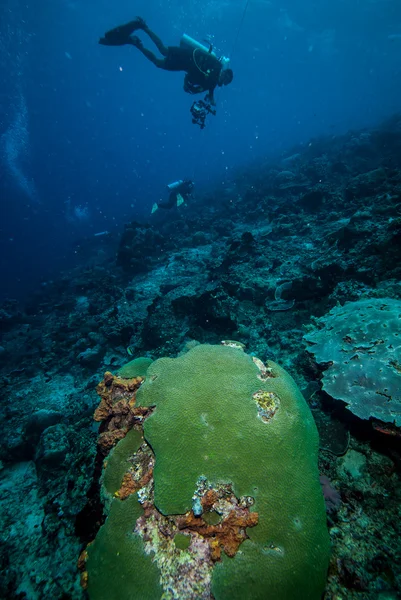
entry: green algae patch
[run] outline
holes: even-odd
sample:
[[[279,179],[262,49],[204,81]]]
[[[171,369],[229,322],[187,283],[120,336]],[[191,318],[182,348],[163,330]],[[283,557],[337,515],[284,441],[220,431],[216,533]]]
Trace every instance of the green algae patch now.
[[[141,431],[132,428],[123,439],[119,441],[109,454],[106,460],[107,465],[103,474],[103,490],[107,495],[112,496],[120,489],[124,475],[128,472],[130,465],[128,459],[135,454],[143,442],[143,437]]]
[[[324,503],[321,491],[317,466],[318,436],[312,416],[306,403],[292,378],[276,364],[269,362],[266,367],[243,352],[231,347],[199,345],[177,359],[161,358],[149,367],[146,380],[137,393],[136,406],[156,407],[144,424],[144,434],[156,457],[154,472],[154,504],[163,515],[184,514],[192,508],[199,478],[204,477],[214,484],[231,484],[237,498],[253,497],[252,511],[258,513],[258,525],[247,529],[248,538],[233,557],[223,556],[213,569],[212,592],[217,600],[273,598],[277,600],[291,600],[301,598],[319,600],[324,588],[329,555],[329,544]]]
[[[203,512],[202,516],[205,522],[210,525],[216,525],[221,522],[221,516],[217,513],[214,511],[210,512]]]
[[[181,550],[185,550],[189,547],[191,540],[190,536],[178,533],[174,537],[174,542],[176,547]]]
[[[130,600],[134,598],[142,600],[155,600],[160,598],[162,593],[159,581],[160,573],[150,554],[145,553],[142,539],[134,531],[136,521],[143,513],[142,506],[138,503],[137,494],[134,494],[124,501],[113,499],[108,517],[98,533],[95,540],[88,548],[88,558],[86,564],[88,575],[88,593],[90,600]]]
[[[129,379],[137,377],[145,377],[147,372],[148,367],[153,363],[152,359],[144,357],[139,357],[132,360],[127,363],[117,371],[117,376],[125,379]]]

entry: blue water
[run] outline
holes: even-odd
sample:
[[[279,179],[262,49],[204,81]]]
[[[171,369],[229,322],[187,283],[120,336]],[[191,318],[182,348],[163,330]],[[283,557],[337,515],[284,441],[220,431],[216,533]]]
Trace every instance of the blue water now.
[[[243,0],[200,1],[194,0],[115,2],[103,0],[2,0],[0,12],[0,257],[1,296],[24,295],[28,290],[76,262],[76,241],[104,230],[119,232],[129,219],[147,220],[153,202],[165,197],[165,183],[178,178],[194,178],[199,193],[230,181],[239,167],[278,153],[296,143],[308,144],[315,135],[331,135],[374,124],[398,110],[401,93],[401,6],[399,0],[335,0],[331,2],[250,0],[247,7]],[[231,56],[235,79],[229,87],[216,90],[217,116],[210,118],[203,132],[191,123],[189,111],[193,98],[182,91],[183,74],[159,71],[133,47],[105,47],[96,43],[106,30],[130,20],[140,14],[167,45],[176,45],[184,32],[200,40],[211,34],[219,51]]]

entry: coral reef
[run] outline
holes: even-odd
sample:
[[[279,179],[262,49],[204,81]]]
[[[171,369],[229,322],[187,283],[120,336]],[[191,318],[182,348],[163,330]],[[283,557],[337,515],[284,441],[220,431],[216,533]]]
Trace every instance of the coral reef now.
[[[124,548],[137,548],[136,568],[143,572],[143,591],[154,578],[161,577],[164,587],[172,583],[170,567],[152,562],[160,538],[153,534],[170,527],[168,518],[152,507],[155,457],[141,432],[146,412],[133,414],[132,399],[142,391],[125,389],[122,381],[145,376],[150,363],[161,356],[179,356],[198,344],[217,344],[223,339],[240,339],[249,354],[279,362],[295,379],[311,409],[320,434],[319,470],[341,497],[341,503],[328,516],[332,553],[324,600],[374,600],[401,595],[399,504],[400,498],[401,438],[392,409],[399,396],[373,395],[368,387],[356,388],[358,417],[352,411],[351,384],[338,396],[321,387],[336,367],[334,350],[352,350],[363,365],[361,347],[335,338],[322,363],[305,346],[304,335],[328,331],[323,323],[358,302],[397,304],[401,298],[401,157],[401,121],[398,115],[374,128],[311,140],[257,165],[241,168],[221,183],[212,183],[186,208],[160,215],[151,223],[128,223],[119,241],[116,233],[94,243],[79,243],[77,267],[59,272],[26,298],[23,305],[11,299],[0,305],[1,485],[0,510],[1,559],[0,596],[6,598],[81,600],[84,596],[76,566],[77,556],[97,532],[107,538],[99,495],[99,477],[110,524],[124,535],[137,522],[139,531],[115,549],[122,557]],[[179,530],[173,519],[169,536],[164,541],[182,574],[181,597],[187,592],[184,581],[199,578],[198,591],[211,588],[211,573],[223,564],[238,559],[250,540],[243,541],[233,559],[219,544],[222,560],[212,561],[209,542],[194,531]],[[269,427],[281,410],[282,404],[263,390],[271,375],[267,369],[260,377],[251,402],[261,427]],[[193,518],[205,520],[204,528],[220,526],[214,510],[202,513],[202,499],[216,483],[212,478],[205,485],[192,481],[192,494],[200,493]],[[97,403],[96,386],[108,370],[113,399],[101,409],[106,421],[92,422]],[[390,326],[370,339],[391,341],[399,318],[385,316]],[[390,344],[376,343],[363,358],[375,360]],[[255,536],[263,516],[253,503],[248,514],[258,513],[258,525],[245,527],[246,535]],[[152,514],[155,526],[148,530],[148,554],[143,558],[144,528]],[[133,506],[132,522],[125,529],[124,505]],[[233,488],[232,502],[240,507],[246,495]],[[347,316],[349,333],[355,333],[351,320],[356,311]],[[99,433],[104,434],[104,450],[97,445]],[[195,562],[190,562],[188,548],[197,553]],[[113,469],[103,469],[105,454]],[[392,362],[393,380],[397,381],[396,362]],[[158,586],[149,594],[156,598],[162,588]],[[135,499],[143,489],[143,505]],[[371,381],[381,384],[377,371]]]

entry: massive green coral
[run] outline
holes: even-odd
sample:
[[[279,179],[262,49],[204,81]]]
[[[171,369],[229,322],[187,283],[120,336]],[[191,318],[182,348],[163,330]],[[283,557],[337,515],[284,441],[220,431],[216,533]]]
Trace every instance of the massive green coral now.
[[[145,382],[137,392],[137,406],[155,407],[144,423],[144,438],[154,452],[154,480],[124,501],[115,499],[119,513],[126,517],[126,529],[122,543],[125,550],[130,535],[135,537],[135,562],[141,535],[143,540],[143,560],[153,558],[152,568],[159,568],[154,583],[161,584],[161,591],[150,590],[146,597],[187,599],[214,598],[218,600],[254,600],[270,598],[276,600],[319,599],[324,589],[329,553],[329,544],[324,504],[319,483],[317,465],[318,437],[311,413],[292,378],[275,363],[264,364],[234,347],[199,345],[180,357],[159,359],[148,368]],[[107,577],[98,565],[118,567],[118,560],[109,558],[119,544],[113,539],[112,512],[89,551],[89,597],[94,600],[106,597],[96,590],[107,588]],[[131,566],[118,578],[133,600],[145,598],[142,567],[137,570]],[[186,549],[174,543],[180,531],[191,538]],[[110,600],[117,599],[112,585],[107,596]],[[102,585],[91,583],[95,576],[103,579]],[[118,539],[122,530],[120,526],[115,533]]]
[[[118,371],[116,376],[126,379],[137,377],[142,377],[146,376],[146,372],[148,368],[152,363],[152,359],[144,357],[139,357],[132,360],[124,365]]]
[[[140,600],[154,600],[161,597],[162,591],[159,582],[159,573],[156,565],[152,562],[151,557],[144,553],[142,538],[134,532],[136,520],[141,516],[142,510],[135,495],[130,496],[126,501],[113,500],[106,523],[99,531],[94,544],[89,547],[87,566],[89,574],[89,584],[88,591],[91,599],[102,600],[130,600],[134,598]]]

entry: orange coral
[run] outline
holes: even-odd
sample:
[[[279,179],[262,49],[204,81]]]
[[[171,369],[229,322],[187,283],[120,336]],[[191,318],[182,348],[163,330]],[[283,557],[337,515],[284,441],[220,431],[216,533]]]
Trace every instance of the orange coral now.
[[[218,493],[214,490],[212,489],[208,489],[202,498],[201,501],[202,506],[204,510],[211,510],[214,504],[218,501],[219,497]]]
[[[87,589],[88,585],[88,573],[89,572],[85,571],[81,573],[80,580],[81,587],[85,590]]]
[[[222,522],[216,525],[208,525],[201,517],[196,517],[192,511],[177,519],[177,525],[180,530],[187,529],[195,531],[200,535],[209,540],[212,561],[220,560],[222,549],[228,556],[233,557],[236,553],[241,543],[248,537],[245,530],[248,527],[254,527],[258,522],[258,513],[252,513],[245,509],[235,507]]]
[[[399,438],[401,437],[401,428],[397,427],[393,424],[389,423],[384,423],[380,421],[373,419],[372,420],[372,425],[375,430],[386,435]]]
[[[121,487],[116,494],[120,500],[124,500],[141,488],[148,484],[151,479],[153,475],[153,468],[150,468],[143,476],[142,478],[137,481],[133,478],[132,474],[129,472],[124,475]]]
[[[78,561],[77,566],[79,571],[84,571],[85,569],[87,558],[88,558],[87,547],[81,552],[81,553],[78,559]]]
[[[128,430],[129,429],[115,429],[111,431],[102,432],[104,433],[99,434],[97,442],[99,447],[103,454],[108,454],[111,449],[122,439],[124,438]]]
[[[116,406],[120,405],[120,410],[124,407],[129,407],[130,403],[135,405],[135,394],[144,379],[141,377],[130,379],[125,379],[114,376],[111,372],[106,372],[103,381],[99,383],[96,389],[98,394],[102,398],[99,407],[95,410],[94,421],[104,421],[112,415],[115,414]]]
[[[135,408],[135,404],[136,392],[145,378],[139,377],[129,379],[125,379],[115,376],[111,372],[106,372],[103,381],[99,383],[96,389],[98,394],[101,398],[100,403],[94,414],[94,420],[102,422],[101,431],[98,440],[99,447],[103,454],[107,454],[116,443],[125,436],[128,431],[132,428],[135,422],[141,422],[145,416],[149,413],[149,409],[141,407]]]
[[[91,545],[91,541],[81,553],[78,559],[78,561],[77,566],[79,571],[81,572],[80,577],[80,581],[81,587],[85,590],[87,589],[88,585],[88,573],[86,570],[86,562],[88,558],[87,548]]]

